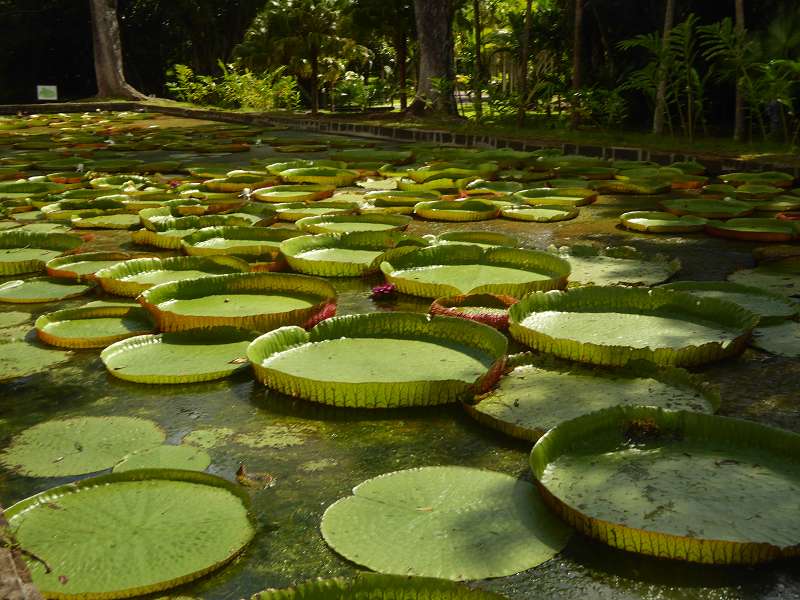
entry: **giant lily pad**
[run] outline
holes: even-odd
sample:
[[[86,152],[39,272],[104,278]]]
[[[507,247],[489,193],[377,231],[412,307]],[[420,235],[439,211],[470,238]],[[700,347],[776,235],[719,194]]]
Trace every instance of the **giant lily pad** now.
[[[56,477],[73,476],[108,469],[131,452],[161,444],[165,438],[163,430],[154,422],[133,417],[115,416],[111,417],[84,417],[46,421],[25,430],[13,438],[10,446],[0,457],[1,464],[24,475],[35,477]]]
[[[407,237],[397,232],[357,232],[355,233],[315,235],[295,237],[282,243],[280,249],[293,270],[304,274],[331,277],[355,277],[379,270],[381,262],[412,251],[417,248],[425,245],[425,240]]]
[[[547,223],[575,219],[579,214],[579,209],[573,208],[543,205],[538,206],[514,206],[502,209],[500,214],[505,218],[515,220]]]
[[[224,479],[195,471],[144,469],[92,478],[48,490],[18,503],[7,510],[6,515],[20,543],[34,555],[47,557],[49,573],[40,562],[29,562],[35,586],[47,597],[88,600],[125,598],[167,589],[194,580],[232,560],[252,539],[255,529],[248,515],[249,502],[244,494]]]
[[[715,236],[741,240],[775,242],[792,241],[800,236],[799,230],[792,221],[786,221],[770,218],[737,218],[726,221],[709,221],[705,227],[706,232]]]
[[[251,269],[245,261],[231,256],[210,256],[202,257],[144,258],[128,260],[100,270],[95,273],[95,277],[105,291],[111,294],[129,297],[135,297],[145,290],[155,285],[175,281],[198,278],[222,274],[247,272]]]
[[[211,459],[208,453],[201,448],[185,445],[160,445],[132,452],[114,465],[113,472],[121,472],[139,469],[175,469],[203,471],[211,464]]]
[[[708,219],[700,217],[688,215],[679,216],[668,212],[648,211],[631,211],[620,215],[620,222],[628,229],[648,233],[691,233],[703,231]]]
[[[800,296],[800,258],[796,257],[764,263],[752,269],[738,270],[727,277],[730,281],[775,292],[787,296]]]
[[[52,302],[81,296],[91,290],[93,286],[80,283],[44,277],[24,280],[13,280],[0,284],[0,303],[24,303],[28,304]]]
[[[764,325],[779,322],[798,314],[800,310],[800,305],[777,293],[766,291],[756,287],[746,286],[730,282],[717,282],[684,281],[664,285],[663,288],[687,292],[697,296],[718,298],[736,303],[751,311],[760,317],[759,325]]]
[[[451,231],[440,234],[435,241],[440,244],[473,244],[485,248],[496,246],[501,246],[514,248],[522,246],[519,240],[513,236],[499,232],[487,231]]]
[[[570,284],[581,285],[612,285],[649,286],[664,282],[680,270],[682,264],[676,259],[671,260],[662,255],[648,256],[629,246],[612,247],[601,249],[586,245],[559,248],[557,254],[569,262],[571,269]]]
[[[412,220],[409,216],[399,215],[366,214],[368,215],[332,215],[308,217],[298,220],[295,225],[302,231],[312,233],[341,233],[364,232],[383,232],[404,230]]]
[[[735,355],[742,351],[759,316],[736,304],[715,298],[698,298],[689,294],[672,290],[612,287],[586,287],[563,292],[533,293],[511,308],[509,331],[514,338],[536,350],[577,361],[603,365],[620,366],[634,359],[648,360],[661,365],[695,365]]]
[[[722,182],[737,186],[751,184],[770,185],[785,188],[791,187],[795,178],[787,173],[774,171],[765,171],[763,172],[740,172],[723,174],[719,177]]]
[[[558,206],[567,209],[572,209],[589,204],[595,201],[597,197],[597,193],[592,190],[584,189],[564,190],[548,188],[535,188],[517,192],[513,194],[516,199],[523,202],[527,205],[537,206],[541,205],[550,206]]]
[[[336,307],[336,293],[332,285],[320,278],[297,275],[263,272],[213,276],[197,279],[187,279],[161,284],[142,292],[139,301],[155,318],[161,331],[178,331],[215,326],[227,326],[264,332],[286,325],[311,326],[320,320],[334,315]]]
[[[786,321],[788,322],[758,328],[754,331],[752,345],[771,354],[793,358],[800,358],[800,324],[793,321]]]
[[[71,279],[79,281],[84,279],[93,280],[96,272],[133,258],[130,254],[122,252],[90,252],[65,256],[53,259],[46,263],[47,274],[52,277]]]
[[[230,255],[273,263],[278,256],[280,244],[285,240],[301,234],[297,231],[288,229],[276,229],[257,227],[211,227],[201,229],[194,233],[183,238],[181,242],[184,251],[191,256]]]
[[[690,410],[709,413],[716,412],[721,400],[716,391],[682,369],[672,368],[658,368],[647,362],[641,361],[627,367],[614,369],[582,366],[563,361],[529,360],[518,366],[501,379],[497,388],[475,405],[464,404],[466,411],[479,421],[514,437],[534,442],[551,428],[578,416],[618,405],[633,406],[644,404],[674,410]]]
[[[533,291],[565,288],[570,264],[561,258],[539,251],[497,247],[483,249],[477,245],[436,245],[381,264],[381,269],[389,282],[397,286],[400,292],[412,295],[431,298],[480,293],[494,293],[519,298]]]
[[[327,215],[346,214],[356,214],[358,211],[358,203],[347,201],[324,200],[311,203],[304,203],[296,202],[277,204],[274,205],[280,220],[293,222],[308,217]]]
[[[425,219],[440,221],[452,221],[456,222],[479,221],[493,219],[499,217],[500,211],[494,203],[477,200],[455,200],[451,201],[441,200],[440,201],[422,202],[415,205],[414,214]]]
[[[38,345],[21,340],[0,342],[0,381],[4,381],[24,377],[49,370],[55,365],[69,359],[70,353],[43,348]]]
[[[316,580],[285,589],[269,589],[252,596],[251,600],[343,600],[357,599],[362,600],[407,600],[502,600],[502,596],[482,590],[470,588],[465,585],[441,579],[364,573],[360,573],[353,579],[338,578]]]
[[[413,469],[385,474],[361,483],[353,489],[353,495],[339,500],[330,506],[323,516],[321,527],[323,538],[337,552],[352,561],[382,573],[426,576],[454,580],[477,579],[510,575],[536,566],[555,556],[566,544],[570,536],[570,530],[553,518],[533,485],[501,473],[463,467],[448,466]]]
[[[71,219],[72,227],[80,229],[99,229],[122,230],[136,229],[140,227],[140,220],[137,215],[129,214],[97,215],[85,216],[81,213],[77,213],[79,214]]]
[[[308,202],[320,200],[332,196],[335,190],[334,186],[316,184],[296,185],[279,185],[258,189],[252,192],[251,197],[262,202],[279,203]]]
[[[39,339],[50,345],[66,348],[103,348],[114,342],[131,337],[154,332],[154,325],[147,312],[139,307],[113,306],[87,307],[62,310],[40,316],[36,321],[35,326]]]
[[[726,219],[745,216],[755,211],[752,204],[731,199],[716,200],[699,198],[690,198],[688,199],[674,199],[661,201],[661,205],[666,211],[679,216],[685,215],[709,219]]]
[[[796,458],[800,445],[800,435],[751,422],[685,411],[665,411],[650,407],[616,407],[573,419],[554,428],[541,438],[532,451],[530,463],[547,502],[560,516],[583,533],[620,549],[666,558],[713,564],[750,564],[800,554],[800,525],[792,499],[800,495],[800,470]]]
[[[157,384],[178,384],[209,381],[226,377],[246,367],[245,352],[254,334],[229,328],[212,328],[195,331],[136,336],[110,345],[101,354],[101,359],[110,373],[121,379],[138,383]]]
[[[309,332],[297,327],[284,327],[260,337],[248,348],[248,357],[253,365],[258,379],[273,389],[308,400],[337,406],[379,408],[447,403],[471,397],[491,386],[499,375],[504,361],[507,342],[503,335],[486,326],[461,319],[405,313],[374,313],[333,318],[319,324]]]
[[[66,234],[54,233],[39,233],[13,230],[0,232],[0,276],[12,275],[37,272],[44,270],[46,262],[80,246],[84,242],[80,237]]]

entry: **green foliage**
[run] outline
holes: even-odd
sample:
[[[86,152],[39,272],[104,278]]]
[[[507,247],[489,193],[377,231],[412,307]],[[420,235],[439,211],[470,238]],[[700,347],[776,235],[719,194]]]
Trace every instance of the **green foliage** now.
[[[177,64],[171,74],[173,78],[167,84],[167,88],[176,99],[201,105],[213,105],[225,108],[241,108],[260,111],[268,111],[278,109],[295,109],[299,106],[300,96],[295,77],[285,74],[286,68],[280,67],[265,71],[259,75],[247,69],[240,70],[232,65],[225,65],[219,62],[222,73],[219,77],[196,74],[189,66]]]

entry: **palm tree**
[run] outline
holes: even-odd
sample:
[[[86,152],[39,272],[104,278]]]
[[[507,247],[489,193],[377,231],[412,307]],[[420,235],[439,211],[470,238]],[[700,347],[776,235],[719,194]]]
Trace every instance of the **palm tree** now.
[[[92,20],[93,48],[98,97],[105,98],[145,99],[146,96],[128,84],[124,76],[122,50],[117,13],[117,0],[90,0],[90,7]]]
[[[659,79],[656,94],[653,124],[653,134],[663,134],[666,108],[667,76],[667,70],[664,58],[666,54],[665,50],[668,46],[670,33],[673,25],[675,13],[675,0],[667,0],[665,13],[663,34],[661,47],[662,49],[662,56],[659,62]]]

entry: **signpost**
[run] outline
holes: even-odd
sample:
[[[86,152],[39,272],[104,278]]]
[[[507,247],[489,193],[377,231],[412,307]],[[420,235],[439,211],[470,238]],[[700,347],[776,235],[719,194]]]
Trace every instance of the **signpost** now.
[[[37,99],[40,101],[58,101],[58,90],[57,86],[53,85],[36,85],[37,93]]]

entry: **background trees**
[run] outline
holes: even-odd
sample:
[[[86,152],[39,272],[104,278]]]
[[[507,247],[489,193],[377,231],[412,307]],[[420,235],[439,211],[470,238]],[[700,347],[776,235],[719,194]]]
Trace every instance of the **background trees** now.
[[[125,76],[134,89],[161,96],[174,93],[188,100],[236,105],[245,101],[221,92],[249,86],[247,105],[268,109],[297,106],[307,110],[411,109],[415,114],[437,112],[490,122],[524,123],[530,127],[628,128],[690,136],[702,133],[792,141],[799,123],[800,8],[794,0],[702,2],[693,0],[310,0],[116,0]],[[0,0],[0,17],[6,26],[0,42],[0,102],[31,101],[37,83],[58,84],[63,98],[83,98],[96,94],[90,4],[112,9],[115,0]],[[115,96],[131,94],[117,82]],[[103,81],[119,77],[120,67]]]

